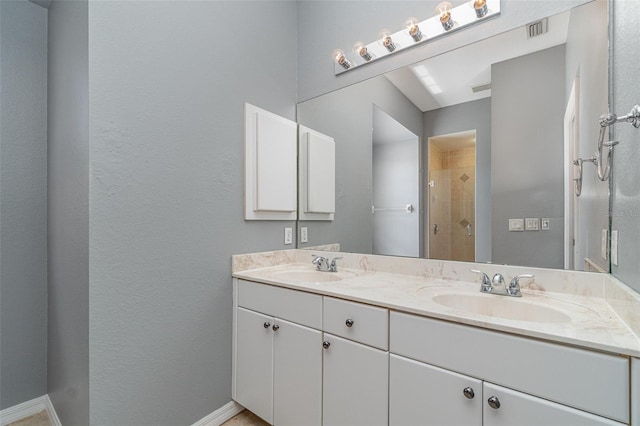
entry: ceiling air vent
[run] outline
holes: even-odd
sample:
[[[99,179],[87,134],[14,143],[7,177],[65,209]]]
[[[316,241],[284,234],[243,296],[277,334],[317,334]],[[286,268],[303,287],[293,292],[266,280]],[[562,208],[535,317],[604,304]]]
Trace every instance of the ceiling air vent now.
[[[480,84],[482,85],[472,86],[471,88],[473,92],[473,93],[477,93],[483,91],[492,89],[491,88],[491,83],[489,82],[490,83]]]
[[[525,26],[527,34],[527,38],[531,38],[539,36],[548,32],[548,18],[544,18],[544,19],[531,23]]]

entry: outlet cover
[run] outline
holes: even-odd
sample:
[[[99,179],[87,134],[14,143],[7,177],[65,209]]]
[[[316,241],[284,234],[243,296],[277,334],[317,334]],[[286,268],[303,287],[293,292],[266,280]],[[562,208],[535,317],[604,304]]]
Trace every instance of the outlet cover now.
[[[525,221],[525,229],[528,231],[538,231],[540,228],[540,222],[539,218],[526,218]]]
[[[509,219],[509,231],[511,232],[515,231],[519,232],[520,231],[524,231],[524,220],[522,219]]]
[[[544,231],[550,230],[550,219],[548,218],[542,218],[541,221],[541,230]]]
[[[306,227],[301,227],[300,232],[300,239],[301,243],[307,243],[308,241],[308,228]]]
[[[611,233],[611,261],[613,265],[618,266],[618,231],[614,229]]]
[[[608,230],[606,229],[602,229],[601,232],[601,256],[604,260],[608,260],[607,254],[608,234]]]
[[[284,233],[284,243],[285,245],[289,245],[292,244],[293,240],[293,235],[292,228],[285,228]]]

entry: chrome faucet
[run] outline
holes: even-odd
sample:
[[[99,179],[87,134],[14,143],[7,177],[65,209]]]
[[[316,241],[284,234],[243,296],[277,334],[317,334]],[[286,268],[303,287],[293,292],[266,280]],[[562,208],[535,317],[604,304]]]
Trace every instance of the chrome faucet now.
[[[314,259],[312,260],[312,264],[316,265],[316,269],[319,271],[328,272],[338,272],[337,261],[343,258],[339,257],[333,258],[330,262],[327,258],[313,254]]]
[[[514,297],[522,297],[520,289],[520,279],[526,278],[531,280],[535,276],[531,274],[522,274],[515,277],[511,280],[508,286],[505,285],[505,281],[503,275],[497,272],[490,281],[489,276],[480,270],[472,269],[469,271],[482,275],[482,280],[480,290],[483,293],[489,293],[497,295],[504,295]]]

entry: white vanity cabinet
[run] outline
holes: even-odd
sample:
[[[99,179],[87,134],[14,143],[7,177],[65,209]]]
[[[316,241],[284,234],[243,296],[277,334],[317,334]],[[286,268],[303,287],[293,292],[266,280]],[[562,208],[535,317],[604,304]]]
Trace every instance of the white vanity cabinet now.
[[[238,306],[235,310],[235,328],[234,399],[242,405],[271,424],[284,425],[321,425],[322,411],[322,332],[306,325],[315,325],[318,329],[321,324],[322,296],[242,281],[238,281],[237,291]]]
[[[462,419],[457,424],[483,425],[614,425],[629,424],[629,358],[589,351],[402,313],[392,312],[390,318],[390,349],[391,353],[390,384],[390,424],[445,424],[444,418],[470,413],[476,409],[477,418],[468,422]],[[433,421],[430,413],[422,413],[426,398],[435,398]],[[402,386],[424,390],[424,397],[410,396]],[[476,394],[471,401],[465,401],[464,389],[471,386]],[[412,404],[399,400],[413,397]],[[478,411],[476,397],[482,401]]]
[[[391,353],[389,372],[389,424],[395,426],[431,425],[438,426],[482,426],[482,406],[483,394],[482,381],[400,356]]]
[[[324,350],[323,393],[323,426],[364,426],[387,425],[388,411],[388,352],[377,349],[325,333],[324,344],[328,347]]]
[[[388,310],[371,306],[328,297],[324,297],[323,318],[324,341],[323,368],[323,425],[328,426],[365,426],[386,425],[388,421],[388,370],[389,366],[388,341]]]
[[[503,387],[485,382],[483,388],[484,405],[482,415],[483,426],[510,426],[514,425],[525,426],[564,425],[569,426],[620,426],[624,424],[556,403]]]

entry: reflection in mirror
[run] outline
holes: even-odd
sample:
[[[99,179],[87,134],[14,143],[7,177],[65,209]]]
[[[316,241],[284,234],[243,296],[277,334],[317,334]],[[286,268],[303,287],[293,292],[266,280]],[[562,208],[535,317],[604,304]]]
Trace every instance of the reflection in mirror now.
[[[608,183],[599,182],[592,167],[584,166],[582,196],[576,197],[573,191],[574,168],[571,160],[592,155],[597,137],[599,115],[607,111],[608,47],[607,1],[598,0],[548,18],[544,25],[548,31],[531,38],[525,28],[519,28],[298,104],[298,121],[336,139],[336,211],[333,223],[299,222],[308,229],[308,242],[301,247],[340,242],[341,251],[497,263],[536,267],[608,271],[607,246],[601,244],[602,231],[608,229]],[[395,142],[388,137],[396,132]]]

